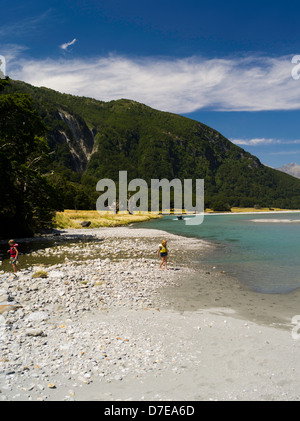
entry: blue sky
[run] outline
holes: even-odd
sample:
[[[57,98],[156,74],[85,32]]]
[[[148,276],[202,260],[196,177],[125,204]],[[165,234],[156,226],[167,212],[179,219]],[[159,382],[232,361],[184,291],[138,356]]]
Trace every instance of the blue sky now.
[[[299,124],[300,102],[300,65],[300,28],[299,24],[300,3],[296,1],[243,1],[159,0],[45,1],[0,1],[2,13],[0,27],[0,54],[6,58],[6,72],[11,78],[23,80],[36,86],[45,86],[63,92],[93,97],[105,101],[122,98],[130,98],[161,110],[173,112],[198,120],[216,129],[235,143],[257,156],[264,164],[276,167],[292,162],[300,163],[300,129]]]

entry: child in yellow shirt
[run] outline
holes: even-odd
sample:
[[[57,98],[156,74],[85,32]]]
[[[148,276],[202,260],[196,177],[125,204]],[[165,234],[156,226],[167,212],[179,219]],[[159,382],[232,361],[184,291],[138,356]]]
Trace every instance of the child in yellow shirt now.
[[[168,257],[167,241],[165,240],[163,240],[161,244],[160,244],[158,249],[157,256],[162,258],[162,260],[160,264],[159,269],[161,269],[163,264],[165,263],[165,270],[167,270],[167,255]]]

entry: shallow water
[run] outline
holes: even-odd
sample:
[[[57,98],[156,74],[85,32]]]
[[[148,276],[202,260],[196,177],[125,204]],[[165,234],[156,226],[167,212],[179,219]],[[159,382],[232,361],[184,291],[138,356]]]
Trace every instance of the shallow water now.
[[[78,238],[58,237],[27,239],[21,239],[17,241],[19,253],[19,263],[18,267],[21,269],[27,268],[34,265],[42,265],[44,266],[53,265],[66,262],[66,260],[86,260],[96,253],[96,244],[103,240],[94,237]],[[0,259],[2,262],[0,269],[6,272],[12,271],[7,245],[2,242],[0,246]],[[86,250],[88,246],[88,253]]]
[[[60,264],[78,263],[92,261],[96,259],[104,260],[108,258],[113,261],[117,261],[134,257],[137,258],[152,258],[156,255],[150,246],[143,252],[136,250],[132,247],[125,250],[122,246],[122,240],[115,237],[112,244],[111,240],[105,241],[105,238],[100,238],[94,235],[91,229],[91,234],[80,234],[80,231],[69,235],[64,234],[60,236],[44,238],[22,239],[17,240],[19,253],[19,263],[18,268],[21,269],[31,268],[33,266],[41,266],[45,267]],[[3,240],[0,244],[0,270],[7,272],[13,271],[10,261],[7,244]],[[148,242],[144,240],[145,245]]]
[[[195,263],[212,267],[216,265],[219,270],[225,271],[255,291],[266,293],[288,293],[300,287],[300,212],[278,214],[258,214],[206,215],[202,224],[198,225],[187,225],[173,216],[166,216],[162,219],[152,220],[144,223],[134,224],[133,228],[147,228],[163,230],[176,234],[204,239],[214,244],[214,247],[195,257]],[[56,237],[25,240],[18,240],[20,256],[20,268],[25,268],[34,265],[53,265],[69,261],[80,261],[92,258],[107,258],[105,254],[99,255],[97,245],[101,239],[97,239],[93,236],[71,236]],[[1,270],[11,272],[12,268],[9,262],[8,245],[1,241],[0,250]]]
[[[252,214],[206,215],[202,224],[198,225],[186,225],[184,221],[179,221],[172,216],[167,216],[161,219],[139,224],[136,228],[140,227],[164,230],[171,233],[199,238],[210,241],[216,246],[210,251],[196,258],[198,263],[216,265],[232,276],[236,277],[243,283],[255,291],[266,293],[288,293],[300,287],[300,212],[278,214]]]

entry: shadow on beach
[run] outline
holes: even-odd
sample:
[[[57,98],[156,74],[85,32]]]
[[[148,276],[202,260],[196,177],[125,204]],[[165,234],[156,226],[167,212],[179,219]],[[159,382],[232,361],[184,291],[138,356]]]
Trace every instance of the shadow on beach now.
[[[79,233],[66,233],[63,231],[59,231],[59,233],[56,229],[54,234],[47,234],[36,237],[30,238],[16,238],[15,241],[18,245],[18,249],[20,254],[20,264],[23,269],[22,261],[22,257],[26,259],[26,266],[28,266],[30,259],[30,253],[41,251],[50,248],[67,245],[82,244],[87,244],[90,242],[99,243],[105,240],[103,239],[91,234],[83,233],[77,232]],[[1,268],[5,270],[9,267],[7,267],[9,259],[9,253],[7,253],[8,247],[8,239],[6,240],[0,240],[0,261],[2,259],[4,266]]]

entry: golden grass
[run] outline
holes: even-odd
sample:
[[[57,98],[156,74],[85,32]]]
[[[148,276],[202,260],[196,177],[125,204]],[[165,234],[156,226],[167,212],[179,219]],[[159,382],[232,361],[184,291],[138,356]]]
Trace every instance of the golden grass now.
[[[118,214],[104,213],[100,214],[98,211],[70,210],[66,210],[63,212],[57,212],[54,221],[54,226],[59,229],[67,229],[69,228],[82,229],[81,222],[86,221],[90,221],[91,223],[90,228],[113,227],[122,226],[137,222],[143,222],[152,219],[162,218],[161,216],[153,213],[142,213],[130,215],[122,213]],[[232,213],[255,212],[283,211],[287,209],[271,208],[240,208],[234,207],[230,209]],[[218,213],[220,212],[215,212],[210,209],[205,209],[205,213]]]
[[[263,212],[278,211],[282,211],[285,209],[275,208],[268,208],[270,207],[262,208],[243,208],[233,207],[232,209],[231,207],[231,212],[237,213],[244,212]]]
[[[126,225],[137,222],[141,222],[146,221],[152,219],[156,219],[160,217],[159,215],[147,213],[143,214],[135,214],[131,215],[127,214],[117,214],[105,213],[101,214],[96,211],[70,210],[66,210],[63,212],[57,212],[54,220],[54,224],[56,228],[64,229],[71,228],[81,228],[83,227],[79,224],[84,221],[90,221],[91,223],[89,228],[112,227]]]
[[[40,270],[41,271],[35,272],[32,276],[32,278],[46,278],[48,277],[48,273],[44,271]]]
[[[232,207],[231,209],[231,213],[236,213],[251,212],[257,212],[257,213],[261,212],[280,211],[289,211],[288,209],[272,208],[266,207],[268,208],[258,208],[250,207],[246,208]],[[205,212],[208,213],[220,213],[218,212],[214,212],[213,210],[209,209],[205,209]]]

